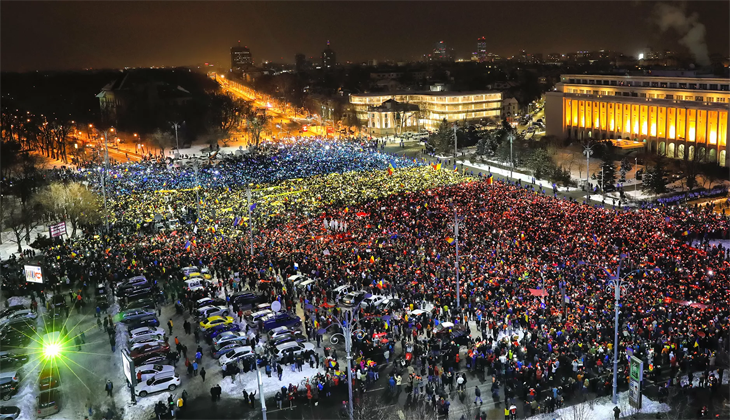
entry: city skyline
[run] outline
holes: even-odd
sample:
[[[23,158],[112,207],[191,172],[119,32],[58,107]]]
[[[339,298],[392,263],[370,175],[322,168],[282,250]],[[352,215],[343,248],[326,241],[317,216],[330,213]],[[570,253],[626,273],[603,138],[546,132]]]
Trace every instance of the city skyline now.
[[[265,60],[292,63],[297,52],[319,60],[329,40],[339,62],[377,60],[417,60],[432,50],[434,43],[443,40],[454,50],[456,59],[469,59],[476,50],[476,40],[484,35],[488,52],[508,57],[522,50],[543,54],[606,49],[633,55],[647,47],[676,50],[680,53],[704,55],[718,53],[728,57],[728,2],[663,3],[649,2],[509,2],[457,3],[430,2],[422,3],[300,3],[102,2],[98,3],[64,2],[2,2],[2,70],[17,71],[190,65],[207,61],[220,66],[230,62],[229,49],[239,41],[250,48],[257,64]],[[27,31],[29,19],[35,21],[32,31]]]

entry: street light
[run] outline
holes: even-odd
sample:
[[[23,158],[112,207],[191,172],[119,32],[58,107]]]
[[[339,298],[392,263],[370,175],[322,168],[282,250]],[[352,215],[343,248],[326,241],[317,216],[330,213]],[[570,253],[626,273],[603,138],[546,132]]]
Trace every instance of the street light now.
[[[590,157],[593,153],[593,146],[589,144],[585,144],[583,153],[586,157],[587,164],[586,167],[586,186],[585,186],[587,194],[586,201],[590,200],[589,174],[590,172]]]
[[[340,327],[342,332],[333,333],[330,337],[330,342],[335,345],[339,343],[340,337],[345,340],[345,347],[347,363],[348,385],[348,409],[349,419],[353,420],[354,416],[352,380],[352,335],[356,334],[358,339],[365,337],[365,331],[356,327],[361,320],[360,315],[360,306],[346,307],[338,308],[342,314],[338,317],[333,311],[329,312],[333,321],[330,325],[317,331],[317,334],[323,335],[328,328],[336,325]],[[314,311],[315,307],[311,305],[305,305],[305,310]],[[391,316],[386,315],[381,317],[384,321],[389,321]]]
[[[618,401],[617,383],[618,365],[618,347],[619,343],[618,339],[619,329],[619,304],[622,288],[626,294],[627,278],[635,273],[649,271],[645,269],[639,269],[631,271],[622,276],[620,273],[622,260],[627,256],[621,253],[619,257],[619,262],[615,276],[611,275],[610,271],[598,265],[586,263],[583,261],[578,261],[578,265],[589,265],[601,267],[608,275],[608,280],[606,284],[606,288],[608,292],[613,292],[615,300],[614,305],[615,309],[614,330],[614,336],[613,375],[613,386],[612,403],[617,405]],[[661,268],[655,267],[652,271],[657,272],[661,272]]]

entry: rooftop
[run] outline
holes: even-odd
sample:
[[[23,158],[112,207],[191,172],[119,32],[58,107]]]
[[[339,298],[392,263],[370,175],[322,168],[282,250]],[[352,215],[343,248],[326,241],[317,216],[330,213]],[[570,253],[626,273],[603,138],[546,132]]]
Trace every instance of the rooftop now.
[[[439,96],[447,97],[452,96],[466,96],[488,94],[500,94],[500,91],[492,90],[486,90],[484,91],[460,91],[462,92],[454,91],[411,91],[389,92],[381,92],[363,93],[353,94],[350,96],[361,97],[376,97],[383,96],[388,97],[410,95],[421,95],[438,97]]]

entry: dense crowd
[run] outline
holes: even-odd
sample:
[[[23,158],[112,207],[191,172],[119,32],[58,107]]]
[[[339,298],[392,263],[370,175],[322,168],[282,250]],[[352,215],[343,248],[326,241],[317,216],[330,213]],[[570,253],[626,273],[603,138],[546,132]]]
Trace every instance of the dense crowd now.
[[[334,300],[330,291],[343,283],[398,297],[406,306],[390,319],[369,318],[365,321],[368,340],[381,332],[393,339],[384,348],[394,358],[394,340],[409,354],[410,366],[397,376],[415,393],[430,385],[434,407],[438,389],[453,384],[464,386],[454,374],[464,362],[469,369],[493,374],[497,396],[502,382],[507,403],[519,396],[534,411],[533,400],[555,407],[564,395],[587,390],[609,394],[613,343],[614,294],[607,281],[617,275],[625,279],[620,308],[620,355],[630,346],[651,375],[703,372],[707,385],[723,381],[708,373],[725,363],[729,342],[730,291],[728,250],[707,244],[710,239],[729,237],[728,218],[706,210],[693,210],[677,207],[616,211],[547,196],[529,187],[466,177],[428,167],[388,170],[393,158],[375,153],[357,162],[356,148],[337,154],[346,158],[326,158],[328,152],[310,146],[281,151],[277,158],[253,157],[242,162],[207,170],[205,193],[207,226],[226,225],[245,213],[243,189],[225,186],[259,183],[256,200],[266,213],[278,216],[255,233],[252,257],[242,229],[238,234],[221,234],[220,229],[198,229],[195,224],[181,226],[177,231],[151,234],[133,229],[67,242],[49,251],[61,275],[92,281],[118,280],[140,274],[164,281],[187,265],[207,266],[223,282],[233,282],[235,272],[242,281],[234,287],[258,288],[283,301],[285,308],[308,304],[306,326],[312,336],[333,320],[325,307]],[[113,207],[117,218],[140,219],[169,208],[174,214],[190,204],[194,192],[159,193],[154,189],[191,187],[190,180],[148,166],[149,174],[119,179]],[[453,348],[434,338],[433,329],[446,320],[465,330],[476,324],[466,349]],[[300,270],[317,281],[300,292],[284,279]],[[459,243],[460,288],[456,288],[454,241]],[[458,241],[452,240],[454,213],[460,224]],[[627,363],[621,356],[621,382],[626,383]],[[427,316],[408,316],[414,308],[427,308]],[[368,379],[366,364],[356,367],[358,377]],[[368,342],[359,337],[357,347],[362,350]],[[392,166],[415,166],[412,160]],[[136,192],[123,196],[124,188]]]

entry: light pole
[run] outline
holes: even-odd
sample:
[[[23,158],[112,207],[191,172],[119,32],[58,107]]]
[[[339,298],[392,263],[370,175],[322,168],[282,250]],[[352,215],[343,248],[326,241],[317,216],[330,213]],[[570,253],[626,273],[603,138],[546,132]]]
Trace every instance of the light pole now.
[[[109,158],[108,149],[108,141],[107,139],[108,135],[108,131],[114,132],[114,128],[110,128],[109,130],[103,130],[104,138],[104,163],[102,171],[102,186],[104,206],[105,220],[105,230],[108,235],[109,229],[109,223],[107,203],[105,181],[106,173],[108,165]]]
[[[339,340],[338,336],[345,340],[345,347],[347,363],[348,383],[348,403],[349,419],[354,420],[354,415],[352,381],[352,335],[356,333],[359,339],[365,337],[365,331],[354,327],[360,322],[360,309],[358,305],[353,307],[348,307],[340,308],[341,314],[341,318],[332,312],[330,314],[333,321],[330,325],[317,331],[317,334],[322,335],[326,332],[326,329],[336,325],[340,327],[342,332],[338,332],[331,335],[330,340],[331,344],[337,344]],[[315,309],[312,305],[306,305],[305,309],[312,311]],[[386,315],[381,317],[382,320],[389,321],[391,316]]]
[[[454,163],[456,166],[456,160],[458,155],[457,146],[457,125],[455,122],[453,126],[454,138]]]
[[[618,401],[617,380],[618,371],[619,321],[619,303],[621,295],[621,289],[623,288],[625,292],[627,282],[626,278],[635,273],[647,271],[646,269],[638,269],[627,273],[622,277],[620,273],[622,261],[625,257],[625,254],[620,254],[619,258],[619,262],[615,276],[611,275],[609,271],[604,268],[608,275],[608,280],[606,284],[606,288],[608,292],[613,292],[615,301],[614,304],[615,309],[614,326],[614,343],[613,347],[614,351],[613,360],[613,386],[612,403],[616,405]],[[592,265],[579,260],[578,265]],[[654,268],[653,271],[660,272],[660,268]]]
[[[259,394],[261,406],[262,416],[263,420],[267,420],[267,411],[264,393],[262,377],[258,361],[259,358],[263,358],[265,351],[261,345],[257,344],[256,349],[257,356],[256,365],[257,381],[259,389]]]
[[[638,158],[635,158],[635,174],[638,173]],[[635,175],[635,195],[636,195],[638,183],[638,176]]]
[[[184,122],[185,121],[180,121],[182,122],[175,122],[171,123],[171,126],[175,129],[175,133],[176,145],[177,152],[179,155],[179,147],[178,130]]]
[[[509,137],[510,147],[510,177],[512,180],[513,176],[513,169],[514,165],[513,156],[513,144],[514,134],[512,130],[511,130],[508,136]]]
[[[195,180],[196,202],[196,213],[197,211],[196,219],[199,219],[201,215],[200,213],[200,209],[199,188],[200,188],[199,181],[198,173],[199,171],[199,163],[197,158],[193,160],[194,171],[195,175]]]
[[[590,164],[590,157],[593,153],[593,148],[589,145],[585,145],[583,153],[586,157],[586,186],[585,186],[587,194],[586,200],[587,202],[590,198],[590,188],[589,184]]]
[[[251,194],[251,190],[250,185],[247,189],[247,201],[248,213],[249,217],[248,220],[249,224],[250,248],[250,253],[252,257],[254,253],[253,238],[253,224],[252,213]]]

